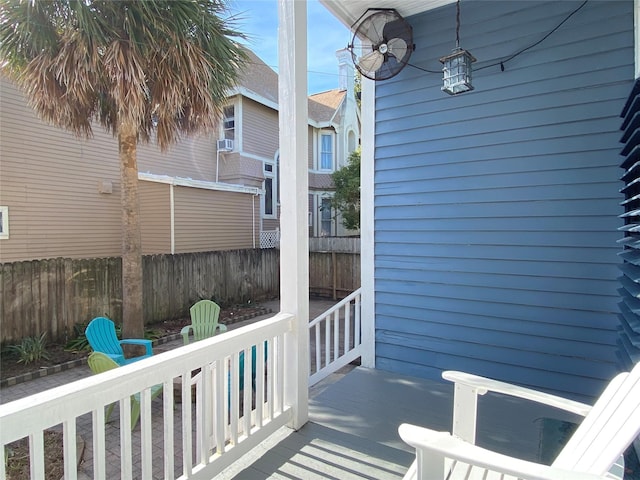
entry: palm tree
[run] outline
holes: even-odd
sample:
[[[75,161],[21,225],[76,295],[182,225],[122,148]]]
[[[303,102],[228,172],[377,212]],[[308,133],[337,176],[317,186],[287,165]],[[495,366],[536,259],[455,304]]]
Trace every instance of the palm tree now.
[[[24,90],[31,105],[42,119],[82,137],[90,137],[96,121],[118,138],[121,179],[123,302],[123,334],[125,338],[140,337],[144,331],[142,304],[142,257],[138,200],[137,143],[155,140],[163,152],[182,136],[211,130],[216,127],[226,95],[237,79],[240,65],[245,61],[246,55],[237,40],[244,36],[233,29],[231,22],[220,17],[226,12],[225,0],[156,0],[134,1],[91,0],[3,0],[0,6],[0,64],[4,74],[11,78]]]

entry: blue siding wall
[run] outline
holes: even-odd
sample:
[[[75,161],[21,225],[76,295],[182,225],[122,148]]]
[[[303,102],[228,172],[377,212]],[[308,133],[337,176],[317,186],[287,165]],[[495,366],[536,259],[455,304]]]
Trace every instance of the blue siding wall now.
[[[541,44],[507,62],[503,73],[498,66],[483,68],[538,41],[583,2],[462,1],[460,44],[477,58],[473,92],[453,97],[440,92],[441,76],[407,66],[397,77],[376,84],[375,237],[376,342],[378,368],[436,379],[444,369],[459,369],[586,399],[596,396],[616,371],[618,244],[620,220],[619,114],[633,83],[633,1],[591,1]],[[410,18],[417,48],[410,63],[431,70],[441,69],[438,59],[455,47],[455,4]]]

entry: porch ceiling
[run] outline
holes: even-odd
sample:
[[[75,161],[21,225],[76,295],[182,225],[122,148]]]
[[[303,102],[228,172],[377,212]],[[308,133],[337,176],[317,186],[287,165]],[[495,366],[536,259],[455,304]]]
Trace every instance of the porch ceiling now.
[[[368,8],[395,8],[401,16],[406,17],[437,8],[454,2],[454,0],[383,0],[379,1],[365,0],[320,0],[320,3],[324,5],[331,13],[348,27],[352,26]]]

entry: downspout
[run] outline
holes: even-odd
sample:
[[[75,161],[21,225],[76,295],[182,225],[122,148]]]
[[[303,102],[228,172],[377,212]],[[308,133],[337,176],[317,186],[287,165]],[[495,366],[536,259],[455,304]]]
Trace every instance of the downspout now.
[[[255,209],[255,199],[257,195],[258,194],[254,194],[251,198],[252,198],[252,227],[253,247],[255,250],[256,246],[256,234],[255,236],[256,230]]]
[[[219,151],[216,145],[216,175],[215,180],[217,184],[219,180]]]
[[[175,254],[175,210],[174,191],[175,186],[172,182],[170,185],[170,251],[172,255]]]

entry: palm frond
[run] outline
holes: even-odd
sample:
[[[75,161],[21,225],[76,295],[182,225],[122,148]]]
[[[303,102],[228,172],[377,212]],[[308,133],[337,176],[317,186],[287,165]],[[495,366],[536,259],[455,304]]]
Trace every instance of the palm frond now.
[[[244,36],[234,29],[233,23],[221,17],[226,11],[225,2],[218,0],[157,0],[135,1],[87,0],[6,0],[0,6],[0,61],[4,72],[18,82],[26,92],[32,106],[45,120],[82,136],[90,135],[92,122],[96,121],[115,134],[119,124],[125,123],[138,131],[140,142],[155,138],[163,150],[184,135],[210,130],[215,127],[226,97],[237,80],[240,67],[247,57],[238,41]]]

